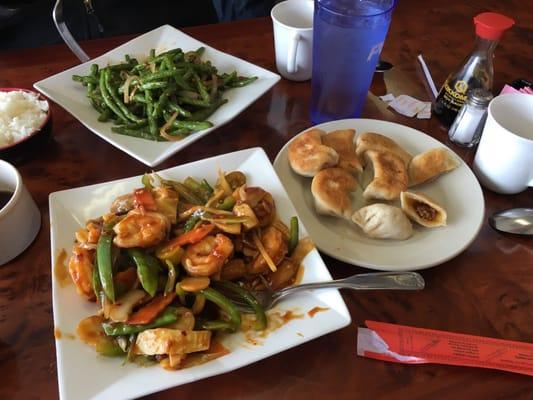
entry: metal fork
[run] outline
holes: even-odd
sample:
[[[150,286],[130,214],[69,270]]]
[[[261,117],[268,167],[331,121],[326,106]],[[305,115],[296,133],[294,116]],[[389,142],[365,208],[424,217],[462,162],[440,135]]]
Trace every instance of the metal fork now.
[[[286,297],[295,293],[308,290],[330,288],[360,290],[420,290],[424,288],[425,284],[423,277],[419,274],[415,272],[382,272],[378,273],[372,273],[358,274],[342,279],[328,281],[309,283],[291,286],[275,291],[267,289],[260,291],[253,291],[253,294],[265,310],[270,309],[281,300]],[[246,313],[253,313],[251,307],[242,299],[229,292],[223,291],[223,294],[230,298],[240,311]]]

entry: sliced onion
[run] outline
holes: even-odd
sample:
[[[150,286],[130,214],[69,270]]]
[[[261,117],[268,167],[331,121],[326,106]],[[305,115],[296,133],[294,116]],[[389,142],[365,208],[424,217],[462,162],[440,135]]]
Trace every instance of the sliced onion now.
[[[254,233],[253,238],[253,240],[255,244],[261,255],[262,255],[272,272],[276,272],[277,270],[276,266],[271,258],[266,251],[264,247],[257,234]]]
[[[171,127],[172,124],[177,117],[178,115],[178,111],[174,112],[170,119],[161,127],[160,131],[160,135],[166,139],[170,141],[177,141],[182,139],[178,136],[173,136],[166,133],[166,130]]]

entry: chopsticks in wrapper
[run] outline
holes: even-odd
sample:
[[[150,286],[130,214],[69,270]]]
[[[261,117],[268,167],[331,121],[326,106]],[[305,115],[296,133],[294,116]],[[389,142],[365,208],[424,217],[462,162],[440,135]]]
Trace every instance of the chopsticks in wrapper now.
[[[527,343],[426,329],[412,327],[372,321],[365,321],[368,328],[358,328],[357,353],[360,356],[386,361],[409,364],[421,364],[430,363],[465,366],[495,369],[533,376],[533,344]]]

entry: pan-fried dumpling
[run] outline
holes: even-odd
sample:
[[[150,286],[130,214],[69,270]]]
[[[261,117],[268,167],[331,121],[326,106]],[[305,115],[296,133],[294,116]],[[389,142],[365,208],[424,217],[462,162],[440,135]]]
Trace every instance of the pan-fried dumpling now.
[[[356,149],[354,141],[355,131],[354,129],[343,129],[330,132],[327,134],[322,136],[322,142],[323,144],[332,148],[339,154],[339,158],[338,167],[345,169],[354,174],[358,174],[362,172],[363,168],[360,160],[356,153]]]
[[[373,179],[364,190],[363,195],[364,199],[374,199],[393,200],[398,198],[401,192],[407,189],[408,176],[406,167],[402,160],[394,154],[389,152],[383,152],[372,150],[368,150],[365,154],[367,161],[367,165],[371,165],[373,169]]]
[[[409,218],[423,226],[428,227],[437,227],[446,225],[447,214],[443,207],[424,194],[411,192],[402,192],[400,196],[402,210],[406,213]]]
[[[412,224],[400,208],[381,203],[377,203],[361,208],[352,215],[352,221],[360,227],[366,235],[373,238],[388,239],[404,240],[410,237],[413,233]]]
[[[313,177],[319,171],[325,168],[335,166],[339,160],[339,156],[333,148],[322,144],[322,136],[326,133],[319,129],[311,129],[295,138],[290,144],[288,148],[288,157],[290,165],[295,172],[306,177]]]
[[[311,184],[311,190],[315,203],[315,207],[318,213],[326,215],[338,216],[345,218],[349,218],[352,213],[352,207],[351,194],[357,187],[357,182],[354,176],[342,168],[335,167],[321,170],[314,177]]]
[[[447,149],[443,147],[432,149],[417,155],[410,162],[408,170],[409,180],[409,187],[411,187],[433,179],[444,173],[452,170],[458,167],[460,164],[459,160]]]
[[[413,156],[406,151],[393,140],[381,134],[371,132],[367,132],[358,136],[356,143],[356,152],[359,157],[368,150],[374,150],[382,152],[391,152],[400,158],[407,167]]]

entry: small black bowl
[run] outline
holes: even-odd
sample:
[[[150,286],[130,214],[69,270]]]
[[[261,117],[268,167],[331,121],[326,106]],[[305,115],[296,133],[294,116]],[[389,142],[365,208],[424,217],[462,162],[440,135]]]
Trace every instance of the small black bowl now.
[[[19,88],[0,88],[0,91],[8,92],[15,91],[23,91],[35,94],[42,101],[47,101],[49,105],[47,115],[45,119],[39,127],[29,135],[17,142],[1,147],[0,148],[0,158],[9,162],[14,163],[25,161],[32,157],[43,148],[44,145],[51,135],[52,127],[51,107],[49,101],[39,93],[31,90]]]

